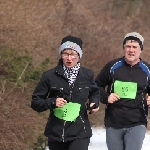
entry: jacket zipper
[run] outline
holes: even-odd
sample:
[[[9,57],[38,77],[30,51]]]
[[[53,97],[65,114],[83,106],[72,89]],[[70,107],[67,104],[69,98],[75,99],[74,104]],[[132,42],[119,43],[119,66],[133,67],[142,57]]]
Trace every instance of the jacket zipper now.
[[[132,80],[132,72],[133,70],[131,65],[130,69],[129,78],[130,83]]]
[[[72,90],[70,90],[70,100],[72,97]]]
[[[65,120],[64,123],[64,124],[62,136],[62,140],[64,143],[64,136],[65,128],[64,130],[66,122]]]
[[[86,133],[86,131],[84,121],[80,115],[80,118],[83,124],[84,124],[84,129]]]
[[[66,122],[65,120],[64,124],[62,136],[62,140],[64,143],[64,139],[65,127]],[[70,100],[72,96],[72,90],[70,90]],[[84,122],[84,121],[81,122],[85,123]],[[82,118],[80,119],[82,120]],[[85,127],[84,126],[84,128],[85,128]]]

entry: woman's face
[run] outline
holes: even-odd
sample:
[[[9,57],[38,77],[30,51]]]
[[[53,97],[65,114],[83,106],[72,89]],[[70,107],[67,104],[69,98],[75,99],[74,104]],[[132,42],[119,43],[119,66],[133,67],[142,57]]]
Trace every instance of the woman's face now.
[[[75,66],[79,60],[79,54],[74,50],[70,49],[66,49],[62,51],[61,55],[63,62],[63,63],[67,68],[71,68]]]

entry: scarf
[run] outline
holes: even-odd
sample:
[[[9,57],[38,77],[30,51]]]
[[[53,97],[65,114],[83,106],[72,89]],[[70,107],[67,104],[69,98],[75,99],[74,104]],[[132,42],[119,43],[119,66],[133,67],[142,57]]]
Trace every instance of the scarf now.
[[[80,68],[80,64],[78,61],[77,65],[71,68],[67,68],[64,64],[63,66],[64,74],[67,78],[68,80],[69,86],[73,84],[76,79],[77,76]]]

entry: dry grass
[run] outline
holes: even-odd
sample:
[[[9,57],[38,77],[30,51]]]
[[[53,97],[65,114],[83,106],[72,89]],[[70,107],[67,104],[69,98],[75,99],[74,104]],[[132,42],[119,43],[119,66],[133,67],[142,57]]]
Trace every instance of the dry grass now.
[[[4,92],[6,93],[1,94],[0,105],[1,120],[0,121],[0,149],[3,150],[21,150],[19,149],[26,150],[30,150],[33,145],[34,142],[35,144],[37,139],[36,139],[39,135],[43,134],[41,129],[44,128],[45,123],[46,120],[42,117],[41,117],[30,108],[30,101],[25,98],[25,93],[22,93],[20,89],[14,88],[11,92],[9,91]]]

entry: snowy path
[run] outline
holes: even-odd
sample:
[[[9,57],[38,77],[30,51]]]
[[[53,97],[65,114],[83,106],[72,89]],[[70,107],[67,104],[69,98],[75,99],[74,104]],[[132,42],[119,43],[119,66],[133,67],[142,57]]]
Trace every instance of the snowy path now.
[[[95,128],[91,129],[93,130],[93,135],[91,139],[91,142],[89,146],[89,150],[107,150],[106,144],[106,140],[105,129],[101,128]],[[150,132],[147,132],[143,143],[143,147],[142,150],[150,150]]]

